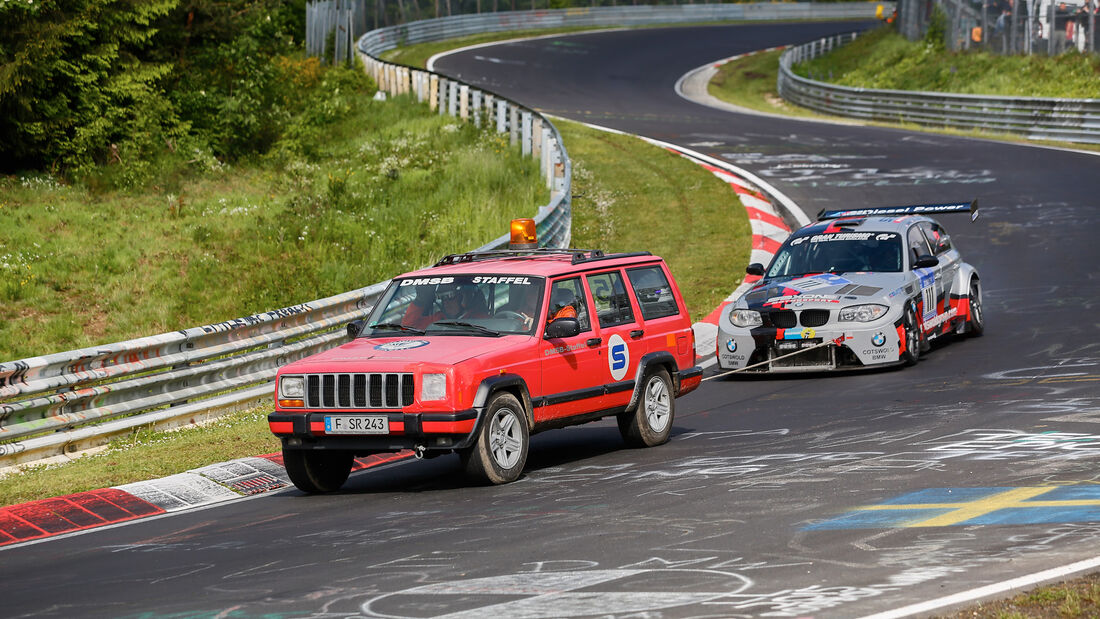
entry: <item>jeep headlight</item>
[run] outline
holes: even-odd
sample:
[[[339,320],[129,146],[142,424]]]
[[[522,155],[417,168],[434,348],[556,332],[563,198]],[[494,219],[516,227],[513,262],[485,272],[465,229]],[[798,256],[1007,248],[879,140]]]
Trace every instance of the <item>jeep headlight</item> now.
[[[875,304],[866,304],[851,306],[842,309],[839,314],[839,320],[849,322],[869,322],[880,318],[886,314],[888,310],[887,306]]]
[[[746,309],[733,309],[729,314],[729,318],[732,324],[738,327],[745,328],[760,326],[763,324],[761,316],[758,311]]]
[[[420,393],[420,401],[429,401],[442,400],[446,398],[447,384],[447,379],[446,374],[437,373],[431,374],[423,374],[421,378]]]
[[[279,387],[280,399],[302,399],[305,395],[305,379],[301,376],[284,376],[280,378]]]

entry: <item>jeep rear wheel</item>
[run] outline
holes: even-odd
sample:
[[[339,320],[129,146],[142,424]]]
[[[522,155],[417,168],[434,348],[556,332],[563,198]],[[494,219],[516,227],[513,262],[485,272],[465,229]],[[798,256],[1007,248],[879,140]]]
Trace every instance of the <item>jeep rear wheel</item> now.
[[[296,487],[306,493],[319,493],[334,492],[342,486],[349,476],[353,461],[353,454],[349,452],[338,452],[283,449],[284,465],[288,475]]]
[[[480,427],[476,444],[461,454],[465,471],[472,477],[489,481],[494,484],[504,484],[515,480],[522,474],[529,448],[529,432],[526,415],[519,401],[509,393],[499,393],[492,397],[485,411],[485,417]]]
[[[663,369],[646,375],[637,405],[633,411],[620,414],[617,418],[619,430],[626,443],[632,447],[647,447],[659,445],[668,440],[674,420],[674,403],[671,380],[667,371]]]

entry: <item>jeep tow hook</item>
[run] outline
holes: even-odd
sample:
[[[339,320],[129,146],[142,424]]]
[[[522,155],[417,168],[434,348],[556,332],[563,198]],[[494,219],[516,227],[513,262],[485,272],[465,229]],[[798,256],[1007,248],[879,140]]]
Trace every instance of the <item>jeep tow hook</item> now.
[[[424,459],[427,450],[424,445],[415,445],[413,449],[416,459]]]

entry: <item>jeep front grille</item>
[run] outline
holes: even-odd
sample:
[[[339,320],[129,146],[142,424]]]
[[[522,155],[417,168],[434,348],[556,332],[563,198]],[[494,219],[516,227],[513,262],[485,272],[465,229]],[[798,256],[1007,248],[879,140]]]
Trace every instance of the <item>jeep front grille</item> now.
[[[412,404],[414,397],[414,379],[411,373],[357,373],[353,374],[316,374],[307,376],[306,408],[401,408]]]

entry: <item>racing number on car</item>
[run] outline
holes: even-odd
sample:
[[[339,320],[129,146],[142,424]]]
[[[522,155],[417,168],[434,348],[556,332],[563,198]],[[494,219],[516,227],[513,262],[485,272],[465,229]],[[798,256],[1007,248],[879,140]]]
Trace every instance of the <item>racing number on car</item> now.
[[[922,321],[928,321],[936,317],[936,312],[935,276],[931,270],[926,270],[922,269],[917,272],[920,280],[923,307],[922,308]]]
[[[628,370],[630,353],[629,348],[623,339],[617,334],[613,334],[608,341],[608,362],[610,371],[613,379],[617,381],[622,379],[626,375]]]

